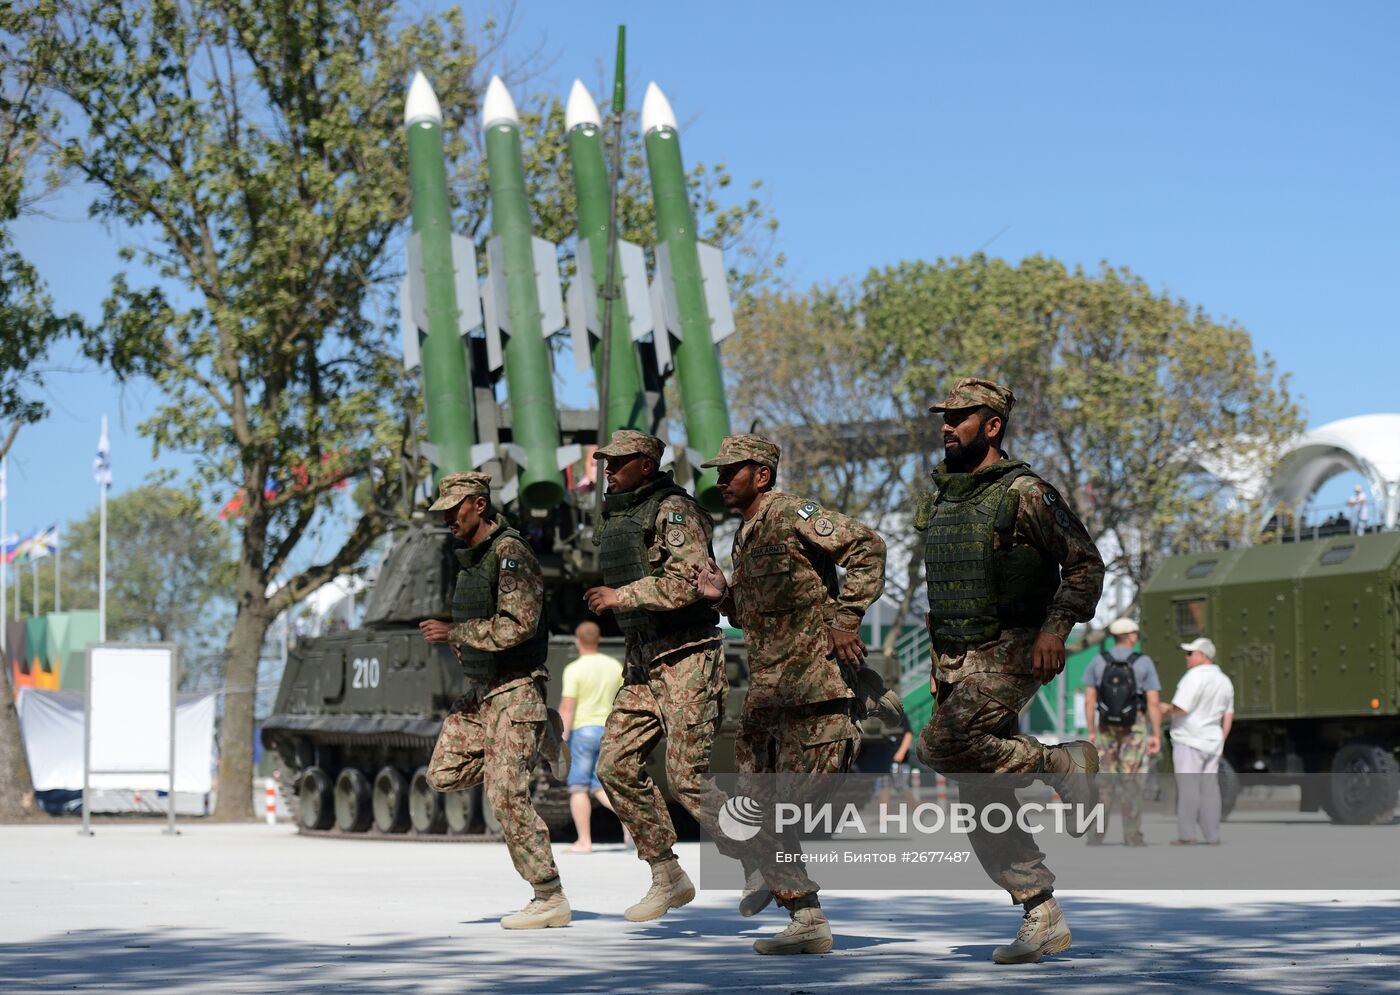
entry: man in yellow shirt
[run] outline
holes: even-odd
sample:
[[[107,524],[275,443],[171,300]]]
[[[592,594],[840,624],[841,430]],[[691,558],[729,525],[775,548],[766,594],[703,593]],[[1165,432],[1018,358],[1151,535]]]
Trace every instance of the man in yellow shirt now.
[[[611,811],[612,806],[595,771],[606,720],[623,679],[620,661],[599,652],[600,628],[595,622],[585,621],[575,630],[575,642],[580,656],[565,667],[563,674],[562,695],[559,708],[571,756],[569,777],[570,807],[577,833],[577,840],[568,852],[583,853],[592,852],[590,795]]]

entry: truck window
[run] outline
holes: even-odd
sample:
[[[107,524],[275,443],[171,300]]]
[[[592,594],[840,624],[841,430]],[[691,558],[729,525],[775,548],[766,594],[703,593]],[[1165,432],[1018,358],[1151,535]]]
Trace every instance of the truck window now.
[[[1207,576],[1213,571],[1219,560],[1204,560],[1192,565],[1187,570],[1185,576],[1190,579],[1199,579]]]
[[[1344,562],[1351,556],[1356,546],[1350,544],[1335,547],[1327,550],[1320,559],[1320,565],[1332,565]]]
[[[1188,599],[1173,602],[1176,630],[1181,637],[1188,639],[1194,638],[1204,633],[1206,627],[1205,623],[1206,603],[1204,598]]]

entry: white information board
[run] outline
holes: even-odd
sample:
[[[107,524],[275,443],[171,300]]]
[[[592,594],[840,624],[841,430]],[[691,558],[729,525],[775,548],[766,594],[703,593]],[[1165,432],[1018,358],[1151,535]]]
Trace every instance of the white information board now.
[[[87,651],[83,809],[83,833],[90,834],[89,792],[92,787],[163,788],[169,792],[169,832],[174,832],[175,804],[175,718],[176,656],[174,644],[90,644]]]

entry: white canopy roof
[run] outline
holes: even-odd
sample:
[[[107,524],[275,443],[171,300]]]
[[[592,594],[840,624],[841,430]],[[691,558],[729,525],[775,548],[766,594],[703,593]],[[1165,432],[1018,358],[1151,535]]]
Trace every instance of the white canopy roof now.
[[[1340,473],[1354,471],[1364,477],[1381,512],[1381,521],[1387,529],[1395,529],[1400,511],[1400,413],[1357,416],[1336,421],[1306,432],[1285,449],[1271,484],[1268,514],[1278,505],[1299,506],[1330,479]]]

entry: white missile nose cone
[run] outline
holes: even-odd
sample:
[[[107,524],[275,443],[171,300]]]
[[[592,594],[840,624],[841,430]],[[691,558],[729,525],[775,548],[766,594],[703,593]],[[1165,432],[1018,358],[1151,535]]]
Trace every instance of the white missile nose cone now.
[[[410,125],[417,121],[430,121],[440,125],[443,121],[440,105],[430,84],[422,72],[417,70],[411,83],[405,105],[405,124]]]
[[[601,127],[601,119],[597,106],[585,86],[576,78],[570,92],[566,107],[566,133],[583,124],[590,124]]]
[[[518,126],[519,120],[516,107],[506,87],[498,76],[493,75],[487,89],[482,109],[483,129],[489,129],[493,124],[502,123]]]
[[[677,129],[676,119],[672,108],[666,97],[655,83],[650,82],[644,96],[641,114],[643,136],[658,128],[666,127],[673,130]]]

